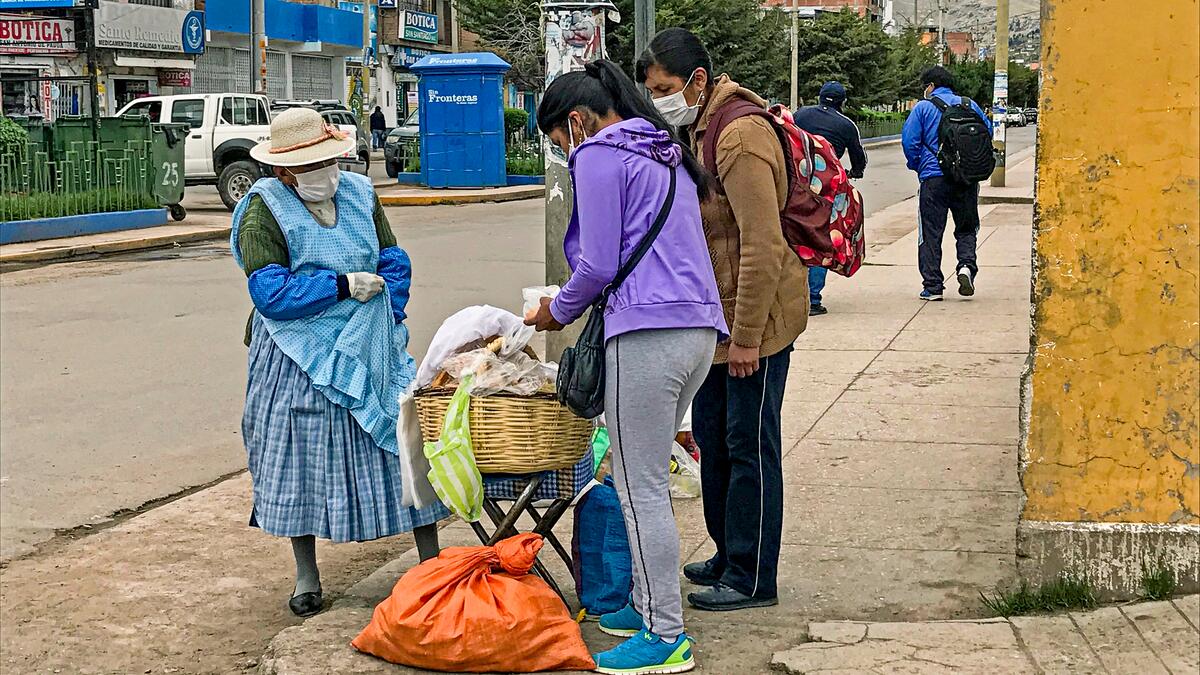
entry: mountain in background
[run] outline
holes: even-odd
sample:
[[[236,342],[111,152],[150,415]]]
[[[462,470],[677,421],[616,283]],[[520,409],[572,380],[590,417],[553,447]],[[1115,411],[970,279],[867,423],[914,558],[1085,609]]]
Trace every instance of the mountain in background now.
[[[965,31],[973,34],[976,46],[985,52],[985,56],[993,55],[996,0],[943,0],[946,10],[945,23],[947,31]],[[1040,60],[1040,0],[1009,0],[1010,30],[1010,57],[1014,60],[1030,63]],[[938,4],[936,0],[893,0],[893,15],[897,27],[905,27],[913,24],[914,4],[920,15],[920,23],[926,26],[936,26],[938,22]]]

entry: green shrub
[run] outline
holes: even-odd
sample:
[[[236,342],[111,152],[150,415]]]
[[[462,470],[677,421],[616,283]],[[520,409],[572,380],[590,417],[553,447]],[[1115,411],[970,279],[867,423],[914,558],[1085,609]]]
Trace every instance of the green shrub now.
[[[0,116],[0,156],[9,156],[23,153],[28,140],[28,135],[25,129],[7,117],[5,116]]]
[[[544,156],[541,151],[541,143],[534,141],[512,144],[506,150],[506,170],[509,175],[538,176],[544,175]]]
[[[529,113],[523,109],[519,108],[504,108],[504,121],[506,137],[510,138],[525,131],[529,118]]]

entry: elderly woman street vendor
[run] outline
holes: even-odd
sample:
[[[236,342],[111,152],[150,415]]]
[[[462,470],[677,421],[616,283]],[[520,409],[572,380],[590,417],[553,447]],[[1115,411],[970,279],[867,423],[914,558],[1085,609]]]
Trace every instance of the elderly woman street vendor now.
[[[290,537],[296,564],[296,584],[288,607],[300,617],[321,612],[323,600],[315,549],[316,536],[337,542],[366,541],[414,530],[422,559],[438,554],[436,522],[449,514],[440,504],[419,511],[404,504],[396,434],[398,397],[416,374],[404,322],[411,278],[410,260],[398,244],[368,178],[339,170],[335,159],[354,147],[355,140],[325,122],[315,110],[294,108],[281,113],[271,124],[271,139],[253,148],[252,157],[273,169],[274,177],[259,180],[233,212],[232,255],[248,276],[248,289],[254,307],[247,330],[249,353],[248,383],[242,427],[254,495],[250,524],[272,535]]]

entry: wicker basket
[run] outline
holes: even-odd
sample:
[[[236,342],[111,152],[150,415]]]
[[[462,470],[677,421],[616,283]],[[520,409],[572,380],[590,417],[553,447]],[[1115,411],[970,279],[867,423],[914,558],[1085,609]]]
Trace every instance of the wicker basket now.
[[[593,428],[591,422],[577,417],[564,407],[550,394],[538,394],[528,397],[499,394],[471,399],[469,425],[476,463],[481,473],[511,473],[520,474],[568,468],[576,464],[588,450]],[[444,418],[453,394],[453,389],[418,392],[415,398],[423,436],[427,440],[437,439],[441,434]]]

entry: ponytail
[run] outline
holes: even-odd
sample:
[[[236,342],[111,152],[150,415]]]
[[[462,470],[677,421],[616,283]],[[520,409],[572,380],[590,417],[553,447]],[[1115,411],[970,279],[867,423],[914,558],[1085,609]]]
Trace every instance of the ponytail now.
[[[537,113],[538,126],[545,134],[565,124],[568,113],[579,108],[585,108],[601,116],[613,112],[624,119],[642,118],[667,135],[681,149],[683,166],[696,185],[698,198],[702,201],[707,200],[711,190],[711,178],[685,143],[680,142],[676,130],[665,121],[643,92],[611,61],[604,59],[586,64],[584,71],[571,72],[556,78],[547,89]]]

